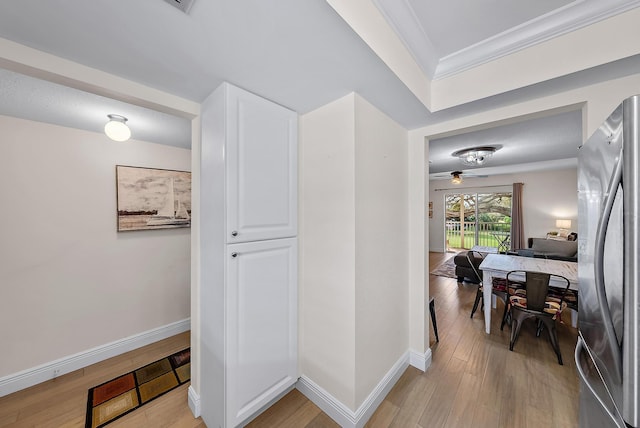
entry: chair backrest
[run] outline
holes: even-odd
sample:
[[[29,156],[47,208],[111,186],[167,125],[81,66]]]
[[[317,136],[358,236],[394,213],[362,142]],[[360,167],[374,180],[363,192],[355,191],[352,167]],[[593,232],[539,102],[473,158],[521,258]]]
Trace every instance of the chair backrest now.
[[[570,284],[568,279],[562,276],[543,272],[529,271],[510,271],[507,275],[507,286],[509,281],[513,281],[512,277],[525,275],[525,284],[527,300],[527,309],[535,311],[543,312],[545,307],[549,290],[549,285],[552,279],[563,284],[564,291],[561,298],[561,302],[562,302]]]
[[[484,259],[484,255],[481,253],[477,251],[469,250],[466,255],[467,260],[472,269],[480,282],[480,284],[482,284],[482,280],[483,278],[476,266],[473,259],[477,255],[480,259]]]

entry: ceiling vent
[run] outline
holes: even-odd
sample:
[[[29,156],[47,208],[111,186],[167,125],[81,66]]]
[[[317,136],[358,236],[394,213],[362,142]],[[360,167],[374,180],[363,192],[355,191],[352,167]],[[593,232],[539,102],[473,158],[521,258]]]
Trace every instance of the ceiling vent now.
[[[185,13],[188,13],[194,1],[195,0],[166,0],[164,1],[174,6]]]

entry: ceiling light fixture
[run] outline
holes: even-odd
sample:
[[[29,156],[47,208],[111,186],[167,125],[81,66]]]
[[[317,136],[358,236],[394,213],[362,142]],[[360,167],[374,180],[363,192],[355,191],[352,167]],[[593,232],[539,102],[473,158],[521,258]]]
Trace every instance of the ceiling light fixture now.
[[[121,142],[126,141],[131,137],[131,132],[129,128],[126,124],[128,119],[124,116],[113,114],[108,115],[109,121],[105,125],[104,130],[105,134],[111,139],[115,141]]]
[[[491,146],[484,146],[480,147],[476,147],[464,149],[452,153],[452,156],[460,158],[463,164],[471,166],[478,166],[483,164],[487,159],[493,155],[498,148]]]
[[[451,182],[454,184],[461,184],[462,182],[462,178],[459,176],[463,173],[460,171],[455,171],[450,174],[452,175]]]

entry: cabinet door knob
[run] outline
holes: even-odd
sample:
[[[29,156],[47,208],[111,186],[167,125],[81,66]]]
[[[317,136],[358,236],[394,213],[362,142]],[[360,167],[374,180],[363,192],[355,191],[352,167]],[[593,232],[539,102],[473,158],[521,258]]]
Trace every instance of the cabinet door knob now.
[[[235,237],[238,235],[238,232],[236,231],[232,231],[231,234],[234,238]]]
[[[232,254],[231,252],[231,257],[235,258],[239,255],[238,254],[237,252],[233,252]]]

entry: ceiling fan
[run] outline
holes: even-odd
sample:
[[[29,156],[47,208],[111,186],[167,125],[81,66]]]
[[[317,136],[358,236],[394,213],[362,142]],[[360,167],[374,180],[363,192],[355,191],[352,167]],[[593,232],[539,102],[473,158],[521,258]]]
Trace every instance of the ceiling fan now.
[[[453,184],[458,184],[462,183],[463,179],[462,180],[463,174],[467,178],[485,178],[489,175],[484,175],[465,172],[457,170],[450,173],[446,173],[436,174],[431,175],[430,178],[435,179],[442,179],[450,177]]]

